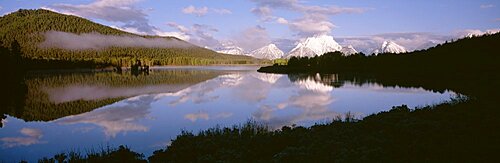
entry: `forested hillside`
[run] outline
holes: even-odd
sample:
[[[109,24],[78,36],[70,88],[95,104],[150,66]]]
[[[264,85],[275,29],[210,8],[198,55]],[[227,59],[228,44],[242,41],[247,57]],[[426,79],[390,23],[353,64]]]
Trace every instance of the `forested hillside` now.
[[[22,57],[30,61],[33,66],[39,63],[48,64],[45,62],[58,63],[68,61],[73,63],[88,62],[104,65],[114,65],[129,66],[134,60],[139,59],[149,65],[197,65],[220,64],[240,64],[255,63],[261,61],[250,57],[220,54],[210,50],[193,45],[188,48],[157,48],[135,47],[113,47],[101,49],[89,49],[71,50],[59,48],[45,48],[38,45],[44,41],[46,32],[52,31],[65,32],[75,34],[81,34],[92,33],[104,35],[137,37],[148,38],[158,38],[165,39],[166,42],[173,40],[187,44],[190,44],[174,37],[145,36],[141,36],[133,34],[92,22],[86,19],[75,16],[61,14],[43,9],[33,10],[22,10],[0,17],[0,45],[12,49],[13,42],[19,42]]]

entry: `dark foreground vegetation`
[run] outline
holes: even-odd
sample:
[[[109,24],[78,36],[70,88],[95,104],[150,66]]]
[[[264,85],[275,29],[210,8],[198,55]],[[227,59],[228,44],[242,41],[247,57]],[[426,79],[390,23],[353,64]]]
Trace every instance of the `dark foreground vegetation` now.
[[[497,119],[498,110],[492,110],[476,100],[465,102],[458,99],[452,102],[413,110],[403,106],[394,107],[389,111],[371,115],[360,120],[356,120],[348,117],[334,119],[332,123],[315,125],[308,128],[287,126],[275,131],[270,130],[263,125],[252,122],[239,126],[227,128],[213,128],[194,134],[190,132],[184,132],[175,139],[169,147],[156,151],[147,159],[151,162],[484,162],[495,160],[500,143],[498,139],[500,132],[496,130],[500,126]],[[126,158],[103,155],[102,159],[114,158],[116,162]],[[146,159],[139,157],[128,157],[129,161],[143,161]],[[136,152],[126,151],[131,155]]]
[[[449,89],[460,93],[464,92],[467,97],[463,96],[456,97],[446,103],[420,108],[409,108],[405,105],[394,107],[390,110],[365,117],[360,120],[353,119],[349,116],[344,116],[342,121],[338,118],[334,118],[332,123],[315,125],[307,128],[301,127],[284,127],[276,131],[269,131],[265,127],[253,124],[231,128],[217,128],[206,130],[196,134],[185,132],[180,135],[165,149],[157,151],[148,160],[152,162],[214,162],[219,161],[238,162],[242,160],[253,162],[487,162],[496,159],[496,152],[500,150],[500,131],[496,130],[500,125],[498,118],[500,111],[496,101],[500,96],[498,92],[491,91],[490,89],[498,90],[499,76],[488,80],[480,79],[457,80],[440,82],[433,79],[420,80],[415,78],[411,80],[399,78],[377,80],[378,84],[384,81],[383,86],[408,86],[416,83],[426,89],[442,91]]]
[[[145,155],[131,151],[128,147],[124,146],[120,146],[116,149],[110,148],[102,149],[98,151],[91,151],[84,155],[82,153],[73,151],[71,152],[58,154],[51,158],[44,158],[37,161],[40,163],[55,163],[74,162],[78,163],[83,162],[81,163],[88,162],[99,162],[106,163],[110,162],[115,163],[136,163],[147,162],[143,159]]]
[[[187,131],[182,133],[173,140],[170,146],[155,152],[147,160],[151,162],[494,162],[500,150],[500,123],[498,119],[500,112],[497,101],[500,97],[499,87],[500,79],[498,72],[498,53],[492,50],[498,45],[499,34],[477,38],[466,39],[423,51],[400,55],[389,54],[361,59],[367,65],[378,65],[371,62],[394,63],[386,69],[392,71],[385,73],[377,71],[385,68],[362,69],[356,70],[380,83],[384,85],[421,87],[425,89],[441,91],[450,90],[463,94],[445,103],[419,108],[409,108],[405,105],[393,107],[391,110],[368,116],[358,120],[348,116],[334,118],[331,123],[305,127],[285,126],[278,130],[269,130],[265,125],[252,122],[239,126],[226,128],[218,127],[195,133]],[[303,70],[297,69],[306,73],[335,71],[334,72],[347,74],[355,70],[343,72],[339,70],[326,68],[326,70],[314,69]],[[408,67],[400,62],[415,66],[421,64],[425,66]],[[421,59],[405,61],[405,59],[413,57]],[[360,77],[353,77],[352,81],[359,81]],[[440,67],[443,69],[433,69],[426,66]],[[294,61],[290,60],[288,65],[293,67]],[[301,75],[289,78],[299,80]],[[143,161],[143,158],[132,158],[136,161]],[[335,86],[339,83],[324,81]],[[440,65],[427,65],[434,62],[440,63]],[[450,57],[446,59],[439,59],[445,56]],[[411,71],[404,73],[401,69]],[[381,58],[388,58],[390,62]]]

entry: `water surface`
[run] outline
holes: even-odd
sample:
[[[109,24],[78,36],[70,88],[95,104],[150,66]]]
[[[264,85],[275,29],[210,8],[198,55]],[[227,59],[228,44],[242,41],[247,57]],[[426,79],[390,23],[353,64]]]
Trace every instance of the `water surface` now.
[[[27,89],[20,103],[2,121],[3,126],[0,130],[1,151],[0,155],[3,161],[17,161],[22,159],[32,161],[64,151],[79,151],[83,153],[92,149],[100,149],[107,146],[127,145],[135,151],[143,153],[148,157],[153,151],[164,147],[183,130],[197,131],[216,126],[230,126],[243,123],[250,119],[267,124],[272,130],[287,125],[311,126],[316,123],[325,123],[350,111],[358,118],[389,109],[393,106],[407,104],[410,108],[440,103],[456,95],[452,92],[436,92],[419,88],[386,87],[374,80],[331,74],[306,74],[286,75],[258,73],[255,67],[161,67],[147,75],[134,76],[126,73],[118,74],[111,72],[87,73],[64,73],[60,74],[46,73],[31,74],[25,81]]]

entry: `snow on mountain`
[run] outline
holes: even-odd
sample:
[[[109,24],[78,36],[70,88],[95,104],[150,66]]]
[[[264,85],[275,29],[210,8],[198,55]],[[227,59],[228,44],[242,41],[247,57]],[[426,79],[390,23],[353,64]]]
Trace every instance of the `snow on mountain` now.
[[[324,35],[317,35],[319,36],[309,37],[302,41],[298,43],[296,47],[289,52],[287,57],[296,56],[296,57],[300,57],[307,56],[312,57],[316,55],[322,55],[325,53],[329,52],[340,51],[342,48],[333,38],[332,36]]]
[[[214,49],[216,52],[221,53],[237,55],[245,55],[244,50],[242,48],[235,46],[228,46],[224,47],[219,47]]]
[[[350,55],[358,53],[359,52],[355,49],[354,48],[352,45],[348,45],[347,47],[342,47],[341,51],[344,55],[348,56],[346,55]]]
[[[229,54],[238,55],[245,55],[245,53],[244,49],[237,46],[232,42],[230,41],[223,41],[222,43],[221,41],[219,46],[211,49],[219,53]]]
[[[491,35],[492,34],[499,33],[500,31],[500,29],[492,29],[484,31],[476,30],[467,30],[460,34],[459,38],[466,38],[479,37],[487,34]]]
[[[404,46],[399,45],[392,41],[384,41],[380,49],[375,50],[374,53],[374,54],[383,53],[393,53],[397,54],[400,53],[404,53],[408,51],[403,47]]]
[[[313,50],[301,43],[298,43],[297,46],[288,53],[287,57],[293,57],[291,56],[299,57],[303,57],[307,56],[311,57],[316,55],[316,54]]]
[[[255,50],[250,53],[250,55],[256,58],[267,59],[275,59],[282,58],[284,54],[275,44],[270,44]]]

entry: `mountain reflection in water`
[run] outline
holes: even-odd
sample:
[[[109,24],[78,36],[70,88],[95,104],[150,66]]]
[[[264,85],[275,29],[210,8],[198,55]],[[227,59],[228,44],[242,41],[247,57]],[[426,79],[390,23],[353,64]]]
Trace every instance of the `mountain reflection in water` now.
[[[318,123],[331,121],[334,117],[343,115],[347,112],[351,112],[358,118],[403,104],[413,107],[439,103],[449,99],[456,93],[446,91],[441,93],[418,88],[386,87],[369,79],[341,76],[343,75],[305,74],[287,75],[259,73],[254,71],[194,68],[186,69],[176,68],[152,72],[149,76],[135,77],[107,74],[67,75],[29,77],[26,82],[29,87],[27,98],[23,112],[11,112],[3,122],[4,127],[0,129],[1,155],[17,160],[26,159],[31,161],[63,151],[74,149],[91,149],[104,145],[118,146],[122,144],[127,145],[136,151],[149,155],[155,150],[165,146],[183,130],[198,131],[219,125],[230,126],[242,123],[250,119],[263,123],[274,129],[287,125],[297,125],[308,126]],[[115,98],[116,101],[79,112],[65,112],[57,107],[65,104],[78,108],[79,104],[88,105],[87,101],[96,101]],[[47,113],[58,114],[49,118],[35,119]],[[40,104],[47,106],[55,106],[38,109],[31,107]],[[28,158],[22,153],[33,152]]]

